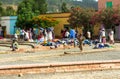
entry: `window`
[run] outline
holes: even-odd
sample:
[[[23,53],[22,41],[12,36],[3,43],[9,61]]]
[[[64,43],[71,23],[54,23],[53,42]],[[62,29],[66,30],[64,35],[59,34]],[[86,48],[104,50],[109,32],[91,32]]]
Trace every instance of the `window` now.
[[[106,8],[112,8],[113,6],[113,2],[111,1],[107,2],[106,3]]]

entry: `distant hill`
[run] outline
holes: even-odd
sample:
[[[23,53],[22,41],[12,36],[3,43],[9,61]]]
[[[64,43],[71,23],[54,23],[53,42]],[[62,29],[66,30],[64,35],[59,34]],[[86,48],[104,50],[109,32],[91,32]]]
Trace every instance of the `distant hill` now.
[[[81,0],[83,1],[79,0],[46,0],[48,5],[47,4],[48,8],[48,12],[56,12],[57,10],[61,10],[61,6],[63,2],[67,3],[67,7],[69,8],[73,7],[78,6],[85,8],[93,8],[97,10],[98,8],[98,2],[95,0]],[[12,5],[16,7],[15,8],[17,7],[19,3],[23,1],[24,0],[0,0],[0,3],[1,1],[4,6],[8,5]]]
[[[24,0],[0,0],[1,3],[2,1],[2,4],[12,4],[16,5]]]

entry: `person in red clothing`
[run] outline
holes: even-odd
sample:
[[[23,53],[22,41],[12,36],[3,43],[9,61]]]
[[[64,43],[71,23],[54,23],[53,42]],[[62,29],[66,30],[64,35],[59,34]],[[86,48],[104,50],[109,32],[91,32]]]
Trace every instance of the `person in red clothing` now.
[[[61,30],[61,34],[62,38],[65,38],[65,34],[67,30],[65,29],[63,30]]]
[[[40,32],[40,34],[38,36],[38,40],[40,40],[43,35],[44,34]]]
[[[43,33],[40,33],[38,36],[37,44],[40,44],[44,42],[44,37]]]

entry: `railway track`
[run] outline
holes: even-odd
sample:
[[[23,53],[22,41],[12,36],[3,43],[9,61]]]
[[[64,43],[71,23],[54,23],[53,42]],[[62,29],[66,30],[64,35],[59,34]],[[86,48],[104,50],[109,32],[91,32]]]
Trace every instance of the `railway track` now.
[[[31,64],[15,65],[6,65],[0,66],[0,75],[6,75],[21,74],[28,74],[43,73],[50,73],[65,72],[69,72],[84,71],[88,71],[103,70],[107,70],[116,69],[120,69],[120,60],[109,60],[107,61],[90,61],[74,62],[69,62],[55,63],[39,64]]]

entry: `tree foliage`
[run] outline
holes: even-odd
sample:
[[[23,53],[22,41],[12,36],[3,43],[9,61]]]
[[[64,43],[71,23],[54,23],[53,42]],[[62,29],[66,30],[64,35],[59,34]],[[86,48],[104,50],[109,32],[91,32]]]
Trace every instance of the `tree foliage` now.
[[[34,0],[32,6],[33,4],[33,8],[32,8],[34,13],[36,13],[36,12],[40,14],[43,14],[47,12],[47,5],[46,0]]]
[[[119,9],[107,8],[105,9],[104,9],[100,11],[99,11],[93,16],[92,21],[93,24],[97,22],[103,24],[104,24],[105,28],[111,29],[112,28],[115,26],[120,24],[120,9],[118,8]]]
[[[51,17],[46,17],[48,16],[45,17],[37,16],[33,18],[31,22],[32,22],[34,26],[39,28],[42,27],[42,28],[53,27],[57,24],[58,24],[58,21],[55,19]]]
[[[71,9],[71,14],[68,21],[72,27],[77,28],[82,28],[83,33],[86,37],[86,34],[88,30],[92,32],[93,34],[93,26],[91,24],[91,19],[95,12],[95,10],[91,9],[85,9],[78,7],[74,8]]]
[[[17,13],[18,15],[17,22],[16,23],[17,27],[23,28],[21,27],[28,28],[29,28],[30,25],[31,27],[30,20],[33,18],[34,14],[32,10],[32,8],[31,1],[29,0],[25,0],[19,5]]]
[[[46,4],[42,3],[41,5],[41,1],[44,1],[42,0],[35,0],[36,4],[35,3],[34,7],[41,6],[39,8],[42,7],[42,6],[46,6],[47,3],[48,8],[47,6],[48,12],[53,12],[51,13],[59,11],[60,13],[61,11],[61,9],[62,3],[66,3],[68,5],[66,7],[70,10],[71,7],[76,7],[77,6],[85,8],[89,8],[87,7],[92,8],[93,8],[97,10],[98,8],[98,2],[94,0],[84,0],[80,1],[76,0],[46,0]],[[8,4],[17,5],[23,1],[25,0],[0,0],[3,4]],[[41,10],[43,8],[39,9]]]
[[[16,11],[14,10],[12,6],[7,6],[6,10],[5,11],[5,15],[8,16],[12,16],[16,15]]]
[[[0,0],[3,4],[16,4],[14,5],[18,4],[24,0]]]
[[[77,7],[76,8],[72,8],[71,10],[71,14],[68,21],[69,22],[71,26],[76,27],[82,27],[82,26],[87,29],[89,29],[91,18],[94,14],[96,12],[92,9],[85,9]]]
[[[30,22],[33,17],[46,12],[46,5],[45,0],[25,0],[21,3],[20,4],[18,7],[18,11],[17,12],[18,16],[16,24],[19,28],[20,27],[29,28],[33,26],[31,22]]]
[[[61,11],[64,13],[69,12],[68,8],[67,7],[65,2],[63,2],[61,7]]]
[[[79,7],[77,6],[84,8],[94,8],[96,11],[98,8],[98,2],[94,0],[84,0],[80,1],[76,0],[47,0],[48,6],[48,11],[52,12],[56,12],[57,9],[60,13],[61,11],[61,9],[62,3],[66,3],[67,6],[66,6],[70,11],[71,7],[77,7]]]
[[[4,8],[2,7],[2,3],[0,1],[0,15],[1,17],[4,13]]]

